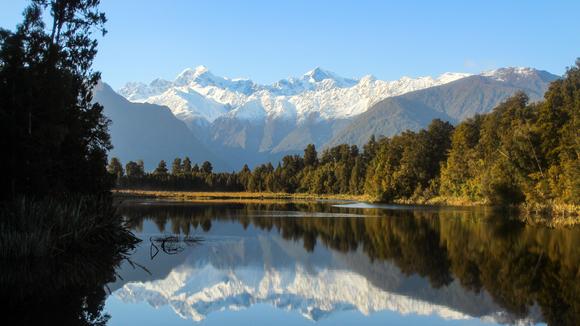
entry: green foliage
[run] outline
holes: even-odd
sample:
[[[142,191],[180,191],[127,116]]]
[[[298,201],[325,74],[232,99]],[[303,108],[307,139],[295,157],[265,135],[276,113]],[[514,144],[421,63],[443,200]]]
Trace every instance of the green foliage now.
[[[112,157],[109,164],[107,167],[107,171],[112,175],[117,178],[124,176],[124,170],[122,165],[120,161],[117,157]]]
[[[182,162],[180,158],[175,158],[172,164],[171,173],[173,175],[179,175],[183,173],[184,171],[183,172]]]
[[[448,196],[455,197],[459,197],[464,196],[473,201],[481,200],[480,184],[478,171],[480,170],[482,161],[479,156],[475,148],[479,140],[479,136],[482,120],[482,116],[478,115],[458,125],[453,134],[451,141],[451,148],[449,152],[448,158],[442,167],[441,176],[441,193]]]
[[[381,139],[378,144],[375,156],[368,166],[365,186],[366,192],[383,201],[392,201],[398,199],[405,199],[413,197],[421,197],[431,188],[431,184],[439,178],[440,165],[446,158],[447,151],[450,146],[450,138],[454,128],[448,123],[435,119],[427,129],[416,133],[408,131],[394,137]]]
[[[182,173],[186,174],[190,174],[192,171],[191,161],[189,157],[185,157],[182,164],[181,169],[182,169]]]
[[[212,164],[208,161],[204,161],[202,164],[200,171],[203,173],[207,174],[211,174],[213,170],[213,168]]]
[[[165,160],[161,160],[158,165],[156,169],[154,170],[153,174],[159,176],[165,176],[169,173],[168,172]]]
[[[192,172],[195,173],[199,173],[200,171],[200,169],[197,163],[192,167]]]
[[[57,325],[105,325],[110,316],[103,310],[104,302],[107,297],[106,286],[116,281],[116,271],[122,261],[128,257],[138,241],[125,225],[124,221],[112,206],[108,197],[83,196],[67,196],[58,198],[31,199],[23,197],[3,202],[0,206],[0,260],[2,264],[0,304],[8,311],[19,318],[19,324],[26,325],[44,324],[48,320]]]
[[[447,161],[442,170],[441,193],[446,196],[466,198],[496,204],[515,204],[525,202],[535,204],[580,204],[580,147],[579,143],[580,81],[580,60],[575,66],[569,69],[564,79],[553,82],[545,95],[545,101],[529,104],[527,96],[522,93],[517,93],[494,109],[491,113],[465,121],[458,126],[452,138],[452,147]]]
[[[85,193],[100,193],[109,189],[111,183],[106,170],[107,152],[111,147],[108,131],[109,122],[102,112],[102,106],[92,102],[92,90],[101,76],[90,68],[97,51],[97,42],[93,37],[94,32],[105,32],[103,28],[106,18],[98,9],[99,0],[61,1],[35,0],[24,12],[24,20],[14,31],[2,30],[0,34],[0,144],[7,159],[0,163],[2,170],[11,171],[0,176],[1,198],[14,197],[24,194],[38,196],[64,192]]]
[[[304,162],[305,166],[316,166],[318,163],[318,155],[316,150],[314,144],[308,144],[304,151]]]
[[[123,244],[119,249],[126,245],[133,245],[137,240],[123,225],[122,220],[116,213],[108,198],[77,196],[68,196],[64,198],[36,200],[25,197],[2,203],[0,207],[0,249],[0,259],[19,258],[44,258],[53,257],[63,253],[84,255],[88,253],[97,253],[103,245]]]
[[[140,163],[132,162],[134,161],[130,161],[126,164],[125,169],[127,177],[132,178],[138,178],[143,177],[145,173],[143,163],[143,161],[140,161]]]
[[[305,148],[303,157],[296,155],[285,156],[275,169],[270,163],[256,166],[252,172],[246,164],[238,173],[213,173],[209,162],[204,162],[200,170],[195,164],[190,177],[168,179],[164,185],[162,181],[125,182],[125,187],[149,187],[172,190],[174,186],[184,190],[243,190],[255,192],[304,192],[316,194],[367,194],[380,201],[389,202],[401,200],[422,201],[439,196],[500,205],[518,204],[523,202],[532,203],[578,204],[580,199],[580,147],[579,143],[580,71],[580,59],[577,66],[569,69],[565,79],[554,82],[546,94],[544,102],[530,104],[526,95],[521,92],[516,93],[487,114],[475,116],[461,123],[455,128],[449,123],[435,118],[425,130],[406,131],[396,136],[377,140],[373,135],[360,153],[358,147],[345,144],[325,149],[319,157],[314,145],[310,144]],[[175,159],[173,171],[182,166],[180,159]]]

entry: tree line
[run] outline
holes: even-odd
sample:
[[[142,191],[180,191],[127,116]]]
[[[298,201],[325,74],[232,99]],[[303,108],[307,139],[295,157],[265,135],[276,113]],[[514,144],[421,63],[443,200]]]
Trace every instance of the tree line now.
[[[302,155],[287,155],[275,166],[269,162],[250,169],[246,164],[240,171],[228,173],[215,173],[207,160],[199,166],[187,158],[175,158],[169,171],[165,161],[161,161],[156,169],[149,173],[144,171],[142,161],[128,162],[124,168],[117,158],[113,158],[108,166],[109,173],[116,177],[118,187],[132,189],[238,191],[368,195],[378,201],[389,202],[404,200],[424,201],[437,197],[493,204],[544,203],[580,204],[580,145],[579,141],[580,81],[580,59],[576,65],[568,69],[565,78],[552,82],[542,102],[530,103],[524,92],[518,92],[503,102],[490,113],[477,115],[455,126],[438,119],[433,120],[428,127],[419,131],[407,131],[392,137],[371,138],[361,149],[354,145],[343,144],[318,152],[314,145],[307,145]]]

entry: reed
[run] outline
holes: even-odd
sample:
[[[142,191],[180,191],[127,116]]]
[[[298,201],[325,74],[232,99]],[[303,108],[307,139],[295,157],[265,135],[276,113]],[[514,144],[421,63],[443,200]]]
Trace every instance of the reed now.
[[[104,251],[108,252],[112,250],[120,253],[135,245],[139,241],[125,225],[123,219],[118,215],[109,198],[103,197],[69,196],[62,198],[32,199],[24,197],[0,204],[0,259],[40,258],[55,257],[61,255],[93,255]]]

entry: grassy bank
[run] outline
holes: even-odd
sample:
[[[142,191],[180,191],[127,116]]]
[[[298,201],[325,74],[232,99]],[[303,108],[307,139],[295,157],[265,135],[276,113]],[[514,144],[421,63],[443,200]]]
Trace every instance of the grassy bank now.
[[[77,255],[86,256],[113,251],[113,254],[119,253],[134,245],[138,241],[125,226],[121,218],[116,212],[109,198],[71,196],[66,198],[34,200],[27,198],[22,198],[2,203],[0,209],[0,259],[52,258],[63,255],[72,256]]]
[[[536,204],[524,203],[524,204],[508,207],[514,210],[520,219],[527,224],[534,225],[543,225],[553,227],[580,225],[580,206],[576,205],[554,204]],[[442,196],[438,196],[428,199],[421,199],[399,200],[396,203],[403,204],[446,206],[469,207],[482,206],[489,206],[489,203],[482,201],[474,201],[467,198],[448,197]]]
[[[22,325],[44,324],[48,320],[57,325],[104,325],[110,316],[103,309],[105,300],[108,296],[107,285],[117,279],[116,269],[120,263],[128,259],[129,254],[138,241],[131,232],[113,206],[110,197],[89,197],[74,196],[65,198],[35,199],[24,198],[0,203],[0,262],[2,269],[0,276],[0,302],[5,310],[18,317]]]
[[[229,202],[260,203],[266,202],[301,201],[332,200],[341,200],[367,202],[376,202],[371,196],[363,195],[328,194],[288,193],[254,192],[210,192],[176,191],[130,190],[115,190],[114,195],[118,199],[137,197],[152,198],[182,201],[194,201],[198,202],[219,200]],[[517,207],[511,207],[519,213],[519,218],[527,224],[542,225],[553,227],[580,225],[580,207],[573,205],[533,205],[525,204]],[[466,198],[452,198],[440,196],[428,199],[419,199],[397,200],[395,204],[408,205],[419,205],[465,207],[485,206],[489,203],[473,201]]]
[[[289,200],[337,200],[360,201],[371,201],[370,196],[360,195],[330,194],[322,194],[322,195],[303,193],[284,193],[262,192],[205,192],[183,191],[164,191],[142,190],[115,190],[114,193],[117,198],[128,197],[139,197],[160,198],[185,201],[216,200],[241,200],[245,201],[254,200],[276,200],[280,201]]]

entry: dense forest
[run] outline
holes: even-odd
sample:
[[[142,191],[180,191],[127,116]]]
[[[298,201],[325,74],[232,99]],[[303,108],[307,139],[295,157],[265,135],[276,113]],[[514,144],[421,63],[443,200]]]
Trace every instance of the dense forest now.
[[[323,150],[319,156],[314,145],[307,145],[303,155],[288,155],[275,167],[270,163],[258,165],[251,171],[246,164],[239,172],[213,173],[211,163],[193,164],[189,158],[176,158],[169,169],[165,161],[161,161],[156,169],[149,174],[144,171],[143,162],[128,162],[124,168],[117,158],[113,158],[108,167],[109,173],[116,177],[118,188],[131,189],[209,191],[233,191],[368,195],[374,200],[388,202],[409,200],[423,202],[436,198],[448,200],[492,204],[560,204],[579,205],[580,199],[580,63],[578,59],[576,65],[568,69],[565,77],[552,83],[543,101],[531,104],[524,93],[516,93],[489,113],[470,118],[456,126],[440,120],[433,120],[427,128],[417,132],[407,131],[393,137],[371,138],[362,149],[345,144]]]

